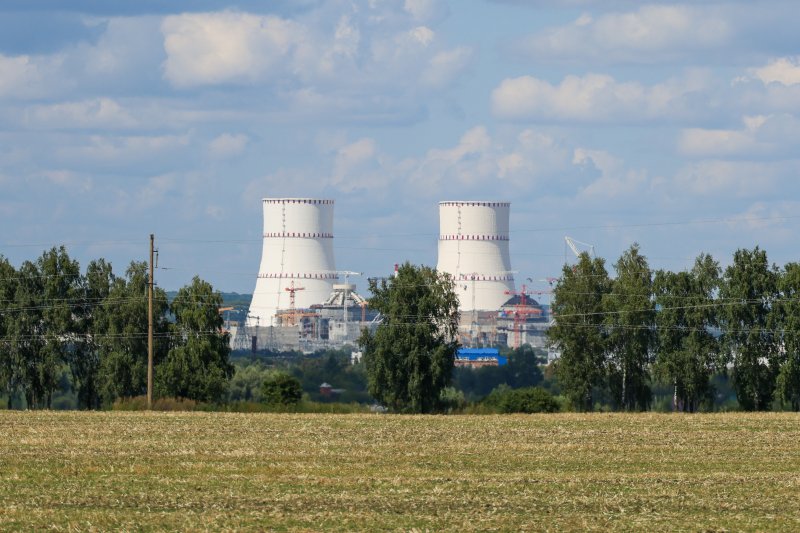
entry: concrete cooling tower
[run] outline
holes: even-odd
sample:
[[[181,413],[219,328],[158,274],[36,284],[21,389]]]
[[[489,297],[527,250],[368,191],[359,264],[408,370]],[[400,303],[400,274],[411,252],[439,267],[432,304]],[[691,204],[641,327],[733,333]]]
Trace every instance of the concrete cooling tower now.
[[[497,310],[511,297],[504,292],[514,290],[514,280],[511,270],[509,251],[509,224],[510,202],[443,201],[439,203],[440,229],[437,271],[450,273],[454,277],[461,311],[484,310]]]
[[[247,322],[248,326],[273,326],[276,310],[290,309],[292,293],[295,300],[294,305],[296,309],[303,309],[323,302],[328,298],[338,277],[336,273],[333,249],[333,219],[334,201],[325,199],[293,198],[264,198],[263,203],[264,226],[262,259]]]

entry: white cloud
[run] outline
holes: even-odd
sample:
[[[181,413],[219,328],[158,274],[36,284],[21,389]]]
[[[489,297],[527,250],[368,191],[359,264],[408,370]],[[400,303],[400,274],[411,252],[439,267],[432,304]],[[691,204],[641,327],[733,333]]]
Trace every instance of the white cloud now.
[[[783,233],[788,238],[795,238],[796,232],[786,226],[786,220],[795,218],[800,210],[800,202],[794,201],[784,201],[772,202],[756,201],[745,212],[731,220],[728,225],[733,229],[737,230],[756,231],[763,235],[765,230],[769,230],[771,238],[776,238],[775,232]]]
[[[291,21],[272,16],[260,16],[246,13],[230,12],[215,13],[188,13],[166,17],[163,22],[164,45],[167,56],[164,66],[164,77],[176,87],[189,87],[199,85],[259,80],[264,76],[289,53],[294,45],[303,40],[304,28]]]
[[[493,112],[496,117],[507,120],[543,120],[637,122],[658,118],[676,119],[681,117],[694,116],[686,107],[685,97],[703,86],[704,82],[701,77],[691,77],[650,86],[637,82],[619,82],[609,75],[599,74],[588,74],[582,77],[569,74],[558,86],[532,76],[504,79],[492,93],[491,102]]]
[[[94,128],[115,129],[135,127],[140,123],[114,99],[102,97],[88,100],[32,106],[25,111],[24,121],[28,126],[63,129],[78,128]]]
[[[754,198],[775,194],[779,189],[779,183],[786,177],[788,168],[797,165],[765,162],[718,160],[712,159],[689,164],[680,169],[672,183],[674,189],[684,195],[694,195],[706,197],[714,197],[719,199],[735,197],[746,198]]]
[[[342,113],[341,103],[352,99],[365,111],[380,113],[402,101],[407,109],[414,109],[421,96],[445,89],[465,70],[472,58],[472,48],[464,46],[448,46],[429,25],[431,14],[438,12],[437,3],[412,1],[405,5],[371,3],[335,9],[323,6],[292,19],[238,12],[191,13],[166,17],[161,25],[166,56],[163,66],[165,79],[175,87],[184,88],[226,84],[260,86],[283,97],[320,107]]]
[[[551,136],[543,132],[525,128],[509,139],[493,138],[484,126],[476,126],[466,131],[455,146],[448,148],[437,148],[429,150],[423,157],[409,162],[406,172],[412,185],[421,192],[431,193],[448,191],[454,187],[467,193],[478,191],[482,194],[496,195],[498,184],[527,191],[539,186],[543,177],[561,172],[569,166],[569,152]]]
[[[751,69],[752,74],[761,81],[766,84],[773,83],[779,83],[787,86],[800,84],[800,56],[775,59],[761,68]]]
[[[242,134],[237,134],[223,133],[212,140],[209,144],[209,150],[212,156],[219,158],[226,158],[238,155],[243,153],[249,141],[249,136]]]
[[[338,189],[346,192],[361,188],[365,189],[374,188],[382,186],[380,163],[377,159],[377,146],[374,140],[370,138],[363,138],[341,147],[336,154],[333,166],[333,173],[330,183]]]
[[[730,158],[734,159],[765,156],[778,157],[783,156],[796,157],[796,150],[800,144],[800,122],[793,115],[781,114],[779,115],[767,115],[748,116],[743,118],[743,127],[739,129],[710,129],[694,128],[682,130],[678,140],[678,148],[681,154],[692,157]]]
[[[448,12],[447,4],[440,0],[404,0],[404,8],[415,20],[423,22],[438,22],[447,16]]]
[[[66,80],[58,81],[58,73],[64,58],[58,54],[50,56],[34,56],[28,55],[8,56],[0,53],[0,98],[12,98],[27,99],[38,98],[52,93],[58,90],[65,90],[71,84]]]
[[[136,193],[136,207],[140,209],[146,209],[162,203],[168,194],[176,189],[178,181],[174,174],[164,174],[149,178],[146,185],[142,189]]]
[[[16,96],[30,90],[31,86],[40,81],[40,76],[37,68],[32,62],[30,57],[25,55],[21,56],[11,57],[0,54],[0,96]]]
[[[587,167],[595,169],[599,172],[599,177],[580,190],[579,196],[587,198],[615,198],[633,195],[647,186],[648,180],[645,172],[632,170],[625,167],[624,161],[603,150],[595,150],[583,148],[575,148],[572,163],[579,167]]]
[[[42,177],[50,184],[65,188],[71,191],[79,191],[83,193],[89,192],[93,186],[93,181],[91,177],[67,170],[46,170],[41,173]]]
[[[447,86],[462,73],[472,60],[472,49],[468,47],[459,47],[454,49],[440,52],[431,58],[428,65],[422,73],[420,79],[422,84],[434,88],[441,88]]]
[[[526,39],[518,44],[518,49],[524,53],[545,61],[560,60],[591,60],[595,62],[636,62],[647,63],[668,60],[709,49],[720,49],[729,44],[733,33],[730,22],[717,9],[701,9],[687,5],[645,5],[634,11],[603,14],[595,19],[585,13],[571,24],[550,29]]]
[[[61,159],[84,163],[90,161],[103,162],[117,164],[126,164],[132,161],[142,162],[151,160],[158,155],[172,155],[189,145],[189,134],[182,135],[151,135],[117,136],[95,135],[89,136],[88,141],[77,146],[64,146],[55,151]]]

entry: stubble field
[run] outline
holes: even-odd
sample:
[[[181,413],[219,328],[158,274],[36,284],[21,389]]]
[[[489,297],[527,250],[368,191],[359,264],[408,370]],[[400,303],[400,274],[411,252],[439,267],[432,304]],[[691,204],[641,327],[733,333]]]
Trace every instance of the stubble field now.
[[[800,530],[800,417],[791,414],[657,415],[429,416],[232,414],[214,413],[112,413],[0,412],[0,530],[246,530],[597,530]]]

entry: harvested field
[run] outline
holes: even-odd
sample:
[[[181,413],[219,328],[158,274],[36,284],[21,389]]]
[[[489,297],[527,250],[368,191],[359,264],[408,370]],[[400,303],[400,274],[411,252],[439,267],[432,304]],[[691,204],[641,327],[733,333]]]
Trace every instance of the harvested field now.
[[[615,414],[516,416],[426,416],[75,412],[2,412],[0,421],[0,530],[175,530],[263,529],[272,530],[608,530],[800,530],[800,418],[794,414],[644,415]]]

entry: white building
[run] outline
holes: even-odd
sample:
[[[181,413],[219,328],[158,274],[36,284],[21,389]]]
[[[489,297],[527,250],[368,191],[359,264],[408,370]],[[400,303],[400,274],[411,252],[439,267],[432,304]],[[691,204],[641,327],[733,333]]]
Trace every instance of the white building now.
[[[264,198],[263,203],[264,218],[262,258],[247,322],[248,326],[272,326],[277,309],[305,309],[325,301],[331,292],[337,278],[333,249],[333,223],[334,201],[327,199],[295,198]]]
[[[454,277],[461,311],[486,310],[498,310],[511,297],[506,291],[513,292],[515,288],[509,253],[509,223],[510,203],[481,201],[445,201],[439,203],[440,228],[437,271],[450,273]]]

